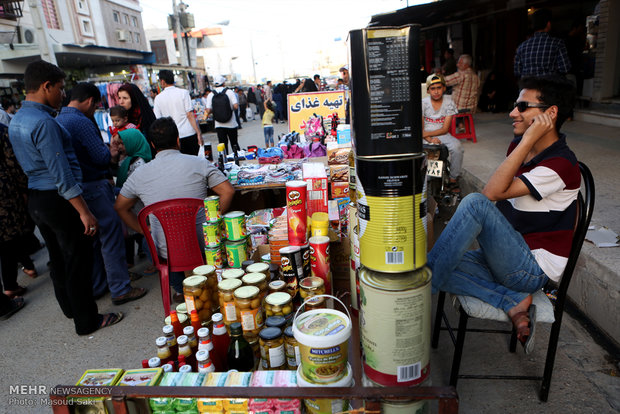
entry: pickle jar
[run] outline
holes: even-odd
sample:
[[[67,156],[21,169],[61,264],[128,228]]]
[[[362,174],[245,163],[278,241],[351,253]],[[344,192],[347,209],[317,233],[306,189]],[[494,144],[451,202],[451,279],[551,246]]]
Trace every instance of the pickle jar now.
[[[216,312],[218,308],[218,292],[217,288],[218,280],[215,266],[209,265],[202,265],[193,269],[193,274],[207,277],[207,286],[211,295],[211,309],[212,313]]]
[[[236,289],[233,294],[238,318],[241,323],[245,338],[249,340],[257,337],[263,325],[263,310],[261,306],[261,301],[259,295],[260,291],[258,287],[254,286],[243,286]]]
[[[268,288],[268,294],[274,293],[277,292],[286,292],[286,284],[287,283],[282,280],[274,280],[269,283]]]
[[[282,369],[286,366],[286,362],[284,346],[284,341],[282,336],[282,332],[279,328],[273,327],[267,327],[260,331],[259,338],[261,356],[262,368],[268,370]]]
[[[270,278],[269,264],[258,262],[260,263],[255,263],[248,266],[246,272],[249,273],[263,273],[266,277],[268,281]]]
[[[292,300],[291,295],[285,292],[277,292],[268,295],[265,299],[265,311],[266,317],[273,316],[282,316],[289,321],[293,316]]]
[[[268,293],[268,284],[266,276],[262,273],[248,273],[241,278],[244,285],[249,286],[255,286],[259,288],[259,296],[262,301]]]
[[[308,310],[320,308],[325,308],[325,297],[313,298],[313,296],[324,295],[325,293],[325,289],[324,280],[318,277],[311,276],[303,279],[299,282],[301,300],[305,302],[305,310]]]
[[[222,279],[241,279],[242,277],[245,273],[242,269],[225,269],[222,273]]]
[[[186,303],[184,302],[176,306],[176,308],[177,314],[181,314],[188,315]]]
[[[190,326],[190,319],[188,315],[186,314],[178,313],[177,315],[180,323],[183,327]],[[171,316],[167,316],[164,321],[165,321],[164,325],[171,325]]]
[[[183,291],[188,314],[193,310],[197,311],[199,319],[201,322],[206,322],[210,320],[212,312],[212,295],[207,284],[207,277],[196,275],[184,279],[183,284]]]
[[[282,316],[270,316],[265,319],[265,326],[268,327],[276,327],[282,330],[284,330],[288,321]]]
[[[242,286],[242,281],[238,279],[225,279],[218,283],[218,290],[220,313],[222,313],[224,322],[227,326],[235,322],[239,322],[236,305],[234,299],[234,291]]]
[[[285,354],[287,362],[287,368],[290,370],[296,370],[300,364],[301,358],[300,354],[299,345],[293,334],[292,326],[288,326],[284,331],[284,336]]]
[[[253,370],[257,370],[259,366],[260,363],[261,365],[261,351],[258,337],[255,337],[248,341],[249,344],[254,354],[254,360],[255,364]]]

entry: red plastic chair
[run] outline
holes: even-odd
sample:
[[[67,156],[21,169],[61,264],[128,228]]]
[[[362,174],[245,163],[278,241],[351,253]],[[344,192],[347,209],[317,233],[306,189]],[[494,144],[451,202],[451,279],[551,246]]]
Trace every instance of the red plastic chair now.
[[[154,264],[160,273],[160,281],[163,305],[167,317],[170,312],[170,297],[169,272],[178,272],[188,270],[192,270],[196,267],[204,264],[204,257],[197,238],[196,229],[196,217],[199,210],[204,207],[203,200],[191,198],[179,198],[162,201],[152,204],[142,209],[138,216],[139,222],[147,241]],[[162,226],[167,246],[167,260],[159,257],[146,219],[150,214],[154,215]]]
[[[473,141],[473,144],[477,142],[474,124],[473,117],[471,113],[459,113],[453,116],[451,125],[450,132],[455,138],[460,139],[469,139]],[[458,119],[462,120],[465,132],[461,133],[457,133],[456,130],[457,121]]]

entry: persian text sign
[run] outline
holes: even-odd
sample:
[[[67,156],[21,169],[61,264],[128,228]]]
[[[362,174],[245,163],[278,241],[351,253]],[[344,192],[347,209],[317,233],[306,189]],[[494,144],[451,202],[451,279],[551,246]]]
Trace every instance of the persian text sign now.
[[[326,118],[335,112],[337,113],[340,119],[344,120],[345,116],[345,91],[328,91],[324,92],[316,92],[292,94],[288,94],[288,110],[289,132],[295,131],[302,132],[305,130],[306,123],[310,117],[314,114],[322,116]]]

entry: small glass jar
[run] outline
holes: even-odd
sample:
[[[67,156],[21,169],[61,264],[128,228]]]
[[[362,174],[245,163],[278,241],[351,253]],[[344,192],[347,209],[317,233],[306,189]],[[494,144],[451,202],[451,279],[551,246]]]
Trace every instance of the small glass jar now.
[[[286,292],[286,284],[287,283],[282,280],[274,280],[269,283],[268,288],[268,294],[274,293],[277,292]]]
[[[191,276],[183,280],[183,291],[188,314],[193,310],[197,311],[201,323],[210,320],[212,313],[212,295],[207,284],[207,277],[198,275],[194,276]]]
[[[284,347],[284,341],[282,336],[282,332],[279,328],[269,327],[260,331],[259,338],[261,354],[262,368],[268,370],[282,369],[286,365],[286,361]]]
[[[269,264],[265,263],[255,263],[247,267],[246,273],[264,273],[268,281],[270,279]]]
[[[188,315],[186,303],[182,303],[176,306],[177,315],[178,314],[183,314]]]
[[[200,350],[195,355],[197,363],[197,369],[199,373],[207,373],[214,372],[215,368],[210,359],[209,351],[205,350]]]
[[[234,296],[235,304],[245,337],[249,340],[257,337],[264,323],[263,312],[259,295],[260,291],[258,287],[252,286],[242,286],[234,291]]]
[[[241,278],[244,285],[249,286],[254,286],[258,287],[260,292],[259,295],[261,302],[268,293],[268,288],[267,277],[262,273],[248,273]]]
[[[190,326],[190,319],[188,315],[186,314],[177,314],[179,321],[182,326],[183,327]],[[171,325],[171,316],[167,316],[164,320],[166,326],[167,325]]]
[[[316,298],[312,298],[313,296],[324,295],[325,293],[325,289],[324,280],[318,277],[311,276],[303,279],[299,282],[301,300],[305,302],[305,310],[325,308],[325,297]]]
[[[220,309],[220,313],[222,313],[224,322],[227,326],[235,322],[239,322],[238,314],[234,298],[234,291],[242,286],[242,281],[238,279],[225,279],[218,283],[218,298]]]
[[[254,261],[252,260],[246,260],[244,261],[243,261],[241,266],[242,270],[243,270],[247,273],[250,273],[247,270],[247,268],[253,264],[254,264]]]
[[[238,269],[237,268],[233,269],[225,269],[222,273],[222,279],[241,279],[245,273],[242,269]]]
[[[300,354],[299,345],[297,341],[294,337],[292,326],[288,326],[284,331],[284,336],[285,354],[287,362],[287,368],[290,370],[296,370],[300,364],[301,358]]]
[[[259,366],[261,359],[261,351],[258,337],[254,337],[256,338],[253,338],[249,341],[248,342],[253,351],[254,355],[254,360],[255,364],[254,366],[254,370],[257,370]]]
[[[268,295],[265,299],[265,311],[266,317],[273,316],[283,316],[288,321],[292,318],[293,314],[292,299],[289,293],[283,292],[277,292]]]
[[[194,275],[198,275],[206,277],[207,279],[206,285],[211,295],[211,309],[212,313],[216,312],[218,308],[218,295],[217,288],[218,280],[215,266],[209,265],[203,265],[196,267],[193,271]]]
[[[282,330],[284,330],[288,321],[282,316],[270,316],[266,318],[265,322],[265,326],[268,327],[276,327]]]
[[[271,255],[268,253],[261,256],[261,262],[264,263],[270,264],[271,262]]]

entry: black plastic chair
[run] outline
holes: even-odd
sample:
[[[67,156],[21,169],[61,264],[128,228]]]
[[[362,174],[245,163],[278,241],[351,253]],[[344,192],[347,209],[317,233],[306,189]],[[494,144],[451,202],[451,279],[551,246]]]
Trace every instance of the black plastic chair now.
[[[542,380],[539,398],[543,402],[547,401],[554,364],[564,308],[567,297],[567,292],[589,225],[593,212],[595,197],[595,187],[593,178],[589,169],[584,163],[578,162],[582,177],[582,189],[578,197],[578,215],[571,250],[566,267],[559,286],[551,282],[547,285],[546,289],[557,288],[557,298],[554,305],[542,290],[533,294],[533,303],[537,305],[537,323],[552,323],[543,376],[479,375],[464,375],[459,372],[466,332],[477,332],[511,334],[509,349],[510,353],[516,351],[517,338],[515,330],[479,329],[467,329],[468,320],[472,318],[507,321],[511,321],[502,310],[495,308],[476,298],[458,295],[453,295],[454,303],[459,311],[459,323],[455,333],[444,312],[444,307],[446,292],[439,292],[431,345],[436,349],[438,345],[440,330],[448,330],[455,348],[450,377],[450,385],[456,386],[459,378],[468,379],[495,379],[508,380],[512,379],[531,380]],[[539,312],[549,307],[548,320],[538,318]],[[442,320],[446,326],[442,328]]]

